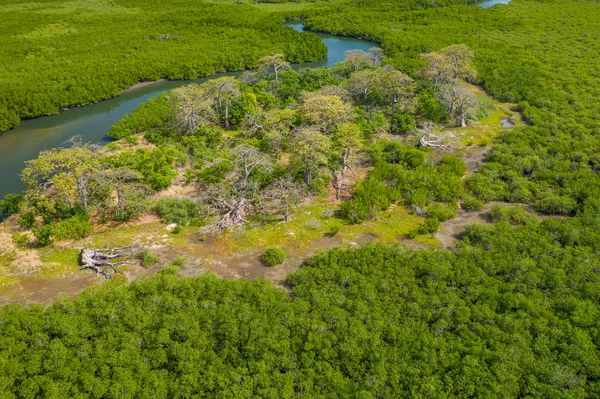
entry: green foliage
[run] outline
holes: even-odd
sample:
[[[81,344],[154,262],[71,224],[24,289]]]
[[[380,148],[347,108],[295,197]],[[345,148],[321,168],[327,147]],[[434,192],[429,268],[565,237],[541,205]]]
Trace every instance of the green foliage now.
[[[443,222],[453,218],[456,216],[456,211],[448,206],[441,203],[437,202],[428,207],[427,212],[427,217],[436,218],[439,222]]]
[[[19,246],[23,246],[27,244],[29,240],[29,237],[25,234],[20,233],[18,232],[14,232],[12,236],[12,239],[15,244]]]
[[[155,264],[159,261],[158,257],[157,257],[147,250],[143,250],[137,254],[137,258],[141,261],[142,266],[147,267],[151,266]]]
[[[28,211],[20,214],[17,220],[18,224],[22,227],[26,229],[28,229],[32,228],[35,222],[35,215],[32,211]]]
[[[357,184],[352,199],[341,204],[340,209],[340,215],[353,223],[359,223],[374,218],[378,212],[386,209],[395,202],[402,200],[405,205],[412,205],[422,208],[429,206],[431,201],[455,202],[463,195],[463,182],[462,177],[467,169],[464,163],[459,157],[448,155],[444,156],[437,165],[424,164],[425,154],[408,146],[395,142],[379,142],[370,148],[372,159],[376,162],[374,170],[370,173],[366,180]]]
[[[179,1],[160,3],[145,0],[24,2],[8,0],[0,12],[0,18],[4,23],[0,27],[0,57],[3,61],[3,80],[0,86],[0,132],[16,126],[20,119],[53,113],[70,106],[86,104],[118,95],[125,89],[140,81],[152,81],[162,78],[172,79],[193,79],[225,70],[233,71],[256,67],[260,58],[277,52],[284,53],[288,61],[297,62],[316,60],[324,57],[327,53],[326,47],[318,37],[283,26],[277,16],[264,12],[250,5],[213,2]],[[110,132],[113,137],[124,137],[158,120],[158,116],[148,112],[148,121],[130,117]]]
[[[272,267],[283,263],[286,258],[286,254],[284,250],[279,247],[270,247],[265,250],[262,256],[262,260],[266,266]]]
[[[93,231],[93,224],[89,216],[81,214],[61,221],[53,225],[52,230],[52,237],[56,240],[80,239],[89,236]]]
[[[524,209],[519,206],[510,206],[495,204],[497,205],[493,205],[490,211],[490,217],[492,221],[496,223],[501,222],[508,222],[512,224],[522,224],[526,222],[529,218],[525,213]]]
[[[181,226],[177,225],[179,226],[175,226],[171,231],[171,233],[175,235],[179,234],[182,230]]]
[[[455,251],[414,251],[402,246],[369,245],[359,249],[338,248],[309,259],[300,270],[286,278],[291,295],[263,280],[229,280],[210,275],[179,280],[176,268],[169,267],[155,277],[124,284],[113,282],[47,308],[8,306],[0,310],[0,356],[6,361],[0,365],[6,393],[18,396],[25,392],[41,396],[56,389],[70,397],[117,395],[133,397],[290,397],[299,395],[314,397],[595,397],[600,391],[600,351],[596,343],[600,312],[597,267],[591,256],[599,250],[598,225],[590,224],[591,208],[579,217],[561,221],[549,220],[515,228],[505,223],[469,228],[461,247]],[[118,372],[86,374],[86,370],[122,370]]]
[[[164,127],[169,115],[171,111],[171,105],[167,94],[161,94],[148,100],[140,105],[135,111],[123,117],[114,125],[109,129],[108,136],[116,140],[125,138],[135,134],[148,131],[152,129],[159,129]]]
[[[198,212],[197,204],[192,200],[185,198],[166,198],[159,201],[156,206],[156,210],[166,224],[175,223],[183,226],[188,225],[193,218],[197,216]]]
[[[23,196],[19,194],[7,194],[1,202],[0,200],[0,220],[15,213],[19,212],[20,205],[23,200]]]
[[[33,232],[34,236],[38,239],[40,245],[45,246],[49,244],[50,244],[52,236],[53,230],[53,226],[49,224],[36,228],[33,228]]]
[[[416,129],[416,125],[414,115],[407,112],[397,112],[392,115],[391,120],[390,129],[393,134],[402,135],[410,132]]]

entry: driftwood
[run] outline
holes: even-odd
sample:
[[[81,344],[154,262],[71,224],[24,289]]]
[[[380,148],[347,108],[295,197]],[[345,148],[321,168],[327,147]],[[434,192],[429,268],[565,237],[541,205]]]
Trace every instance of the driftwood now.
[[[118,270],[117,266],[125,264],[129,264],[133,263],[133,258],[140,250],[139,246],[134,245],[118,248],[82,249],[81,256],[82,268],[92,270],[108,279],[117,273],[122,273]]]

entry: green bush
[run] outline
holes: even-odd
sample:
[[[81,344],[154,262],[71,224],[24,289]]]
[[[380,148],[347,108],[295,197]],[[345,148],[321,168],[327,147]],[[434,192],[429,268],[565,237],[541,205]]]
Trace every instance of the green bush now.
[[[137,258],[141,261],[142,266],[147,267],[153,265],[157,263],[159,259],[154,255],[147,250],[143,250],[137,254]]]
[[[433,233],[437,231],[439,227],[440,223],[438,219],[434,217],[428,217],[425,221],[420,227],[419,225],[418,232],[420,234],[424,234]]]
[[[454,218],[456,215],[456,211],[448,206],[441,203],[435,203],[430,205],[427,211],[427,216],[432,217],[437,219],[441,222]]]
[[[14,232],[12,236],[13,241],[16,245],[21,246],[23,246],[27,243],[29,239],[27,235],[18,232]]]
[[[50,244],[52,235],[53,226],[49,224],[45,225],[38,228],[34,228],[33,231],[34,236],[38,239],[40,245],[45,246],[49,244]]]
[[[17,221],[20,226],[26,229],[29,229],[34,225],[35,221],[35,216],[33,212],[29,211],[30,212],[23,213],[18,217]]]
[[[286,254],[284,250],[279,247],[269,247],[262,256],[262,259],[265,265],[272,267],[280,264],[284,262],[286,258]]]
[[[174,227],[171,231],[171,233],[177,235],[175,234],[179,234],[182,230],[181,226],[178,225]]]
[[[80,239],[87,237],[93,232],[93,223],[88,215],[77,215],[67,219],[66,219],[55,224],[52,228],[52,237],[57,240]]]
[[[470,196],[465,198],[464,197],[462,204],[462,208],[468,211],[474,211],[482,209],[485,203],[484,201],[479,199],[475,197]]]
[[[407,112],[396,113],[392,116],[390,129],[392,134],[405,134],[415,129],[416,129],[416,125],[415,120],[413,115]]]
[[[179,225],[188,225],[198,212],[197,204],[192,200],[185,198],[167,198],[159,201],[156,207],[157,212],[161,217],[165,223],[176,223]]]
[[[21,203],[23,199],[23,196],[19,194],[7,194],[1,202],[0,200],[0,220],[2,218],[18,212]]]
[[[570,215],[576,210],[577,206],[577,202],[573,199],[569,197],[565,196],[561,196],[554,194],[549,194],[534,203],[535,209],[540,212],[546,214],[555,214]]]
[[[503,222],[508,222],[512,224],[522,224],[526,222],[528,218],[523,208],[519,206],[510,206],[495,204],[491,209],[489,215],[492,221],[496,223]]]

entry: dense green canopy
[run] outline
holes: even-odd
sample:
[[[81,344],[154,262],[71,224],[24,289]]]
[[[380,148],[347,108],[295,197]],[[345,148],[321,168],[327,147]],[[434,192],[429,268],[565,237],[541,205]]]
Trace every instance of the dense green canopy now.
[[[226,70],[231,71],[256,67],[260,58],[276,52],[284,53],[289,61],[298,62],[320,59],[326,55],[326,46],[315,36],[298,32],[282,25],[278,19],[251,6],[197,1],[98,0],[92,1],[37,1],[3,0],[0,13],[0,132],[16,126],[20,119],[55,113],[66,107],[88,103],[116,96],[124,89],[140,81],[160,79],[192,79]]]

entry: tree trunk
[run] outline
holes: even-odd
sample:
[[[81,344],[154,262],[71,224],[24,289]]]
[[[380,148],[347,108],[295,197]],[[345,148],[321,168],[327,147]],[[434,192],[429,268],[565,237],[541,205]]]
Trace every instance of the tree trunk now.
[[[290,203],[286,202],[285,207],[285,212],[283,222],[289,222],[292,220],[291,217],[289,208],[289,204]]]
[[[304,180],[304,181],[306,185],[310,185],[312,181],[312,172],[310,167],[307,167],[305,171]]]
[[[277,83],[279,82],[278,75],[278,69],[277,65],[274,64],[273,67],[274,71],[275,79]]]
[[[225,109],[225,113],[224,124],[225,129],[229,129],[230,124],[229,121],[229,101],[226,101]]]
[[[85,180],[83,176],[79,176],[77,179],[77,182],[81,200],[83,205],[84,209],[87,209],[88,203],[88,198],[87,185]]]

